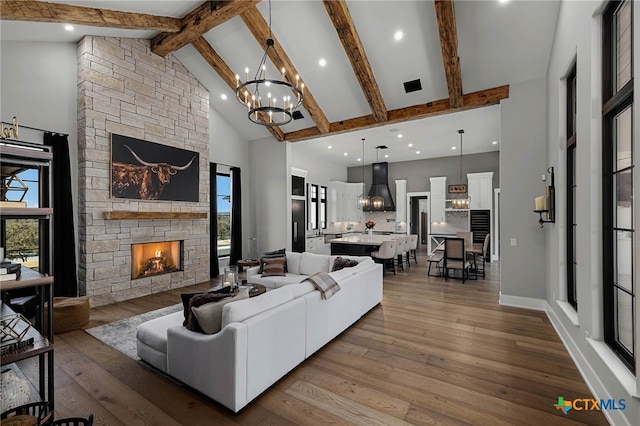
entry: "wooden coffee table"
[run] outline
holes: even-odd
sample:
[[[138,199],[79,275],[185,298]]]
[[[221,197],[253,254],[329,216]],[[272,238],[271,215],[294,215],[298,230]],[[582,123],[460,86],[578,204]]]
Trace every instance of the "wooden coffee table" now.
[[[262,294],[266,292],[266,288],[264,285],[258,284],[248,284],[250,287],[249,293],[249,297],[254,297]]]

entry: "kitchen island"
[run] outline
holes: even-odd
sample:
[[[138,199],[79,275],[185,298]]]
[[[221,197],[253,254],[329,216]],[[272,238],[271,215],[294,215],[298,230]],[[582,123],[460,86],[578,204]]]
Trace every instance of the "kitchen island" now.
[[[366,233],[358,236],[354,236],[332,239],[328,241],[331,245],[331,255],[338,255],[370,256],[372,251],[376,251],[382,243],[384,241],[392,240],[396,237],[393,235],[372,235],[370,238]]]

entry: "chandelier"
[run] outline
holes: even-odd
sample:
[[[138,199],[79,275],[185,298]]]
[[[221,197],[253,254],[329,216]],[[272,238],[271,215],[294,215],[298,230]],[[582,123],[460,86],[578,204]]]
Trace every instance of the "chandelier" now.
[[[460,144],[459,167],[459,183],[455,185],[449,185],[448,192],[456,194],[456,197],[451,199],[451,207],[455,209],[469,209],[470,201],[468,197],[463,194],[467,194],[467,184],[463,184],[463,160],[462,137],[465,130],[461,129],[457,131],[460,135]]]
[[[370,207],[371,200],[367,193],[364,192],[358,196],[357,208],[361,210],[366,210]],[[364,172],[365,167],[364,162],[365,142],[365,138],[362,138],[362,179],[363,191],[366,191],[366,188],[364,184],[364,178],[365,170]]]
[[[245,68],[245,80],[242,84],[239,74],[236,74],[236,99],[247,108],[249,121],[265,126],[281,126],[290,122],[293,117],[293,113],[303,102],[304,83],[300,82],[299,75],[295,75],[295,84],[290,83],[291,78],[287,75],[284,67],[281,68],[279,78],[267,78],[266,67],[266,61],[270,51],[279,59],[273,62],[283,63],[274,47],[271,30],[271,1],[269,0],[269,37],[266,41],[266,49],[253,78],[249,81],[249,67]]]

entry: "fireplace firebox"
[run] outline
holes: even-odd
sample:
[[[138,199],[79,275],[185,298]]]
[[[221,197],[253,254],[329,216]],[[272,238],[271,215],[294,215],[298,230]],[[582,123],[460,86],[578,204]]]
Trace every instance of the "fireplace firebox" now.
[[[178,241],[167,241],[147,243],[133,244],[131,246],[132,261],[131,278],[135,279],[157,275],[179,271],[183,270],[182,258],[183,248],[183,240]]]

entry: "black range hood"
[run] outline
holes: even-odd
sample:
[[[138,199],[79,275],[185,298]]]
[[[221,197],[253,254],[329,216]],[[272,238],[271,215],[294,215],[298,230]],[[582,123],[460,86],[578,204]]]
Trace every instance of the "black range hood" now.
[[[373,182],[370,190],[368,194],[371,200],[370,204],[366,211],[394,211],[396,210],[395,206],[388,183],[388,163],[386,162],[372,163],[372,172]],[[384,201],[382,208],[373,208],[373,198],[377,196],[382,197]]]

